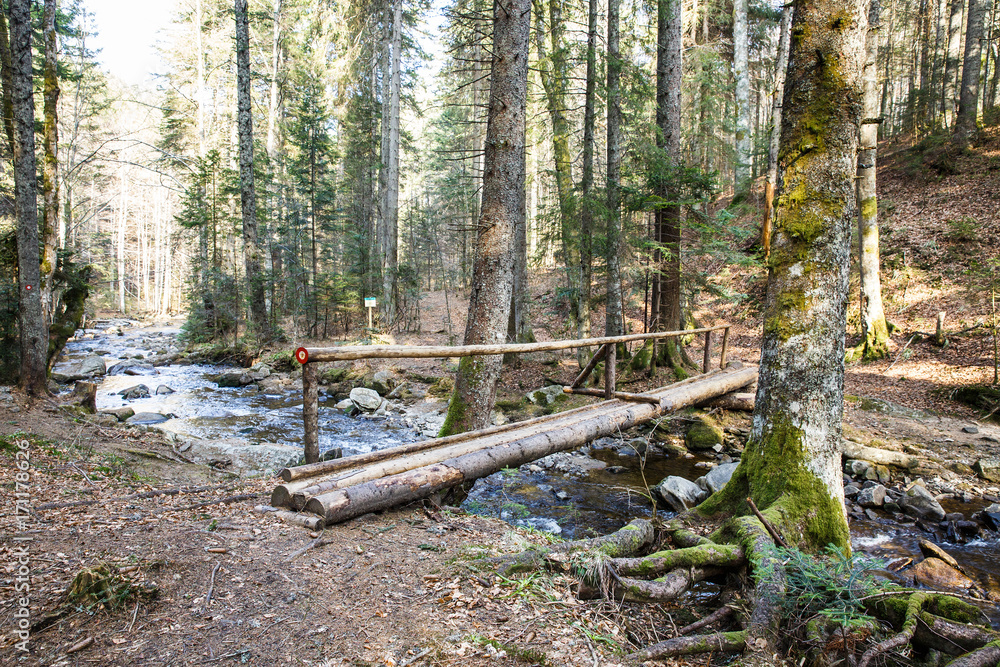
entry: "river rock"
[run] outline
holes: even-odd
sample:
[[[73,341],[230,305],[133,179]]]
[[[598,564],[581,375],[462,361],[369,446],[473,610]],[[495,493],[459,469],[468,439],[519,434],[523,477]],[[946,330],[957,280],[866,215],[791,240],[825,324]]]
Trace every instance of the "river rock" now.
[[[350,391],[350,399],[358,409],[368,412],[375,412],[382,406],[383,400],[381,396],[375,391],[371,389],[361,388],[356,388]]]
[[[877,484],[868,488],[864,488],[858,493],[857,500],[858,504],[866,508],[881,508],[884,503],[886,495],[886,489],[882,484]]]
[[[352,400],[350,398],[339,401],[335,406],[335,409],[346,411],[350,411],[354,410],[356,406]]]
[[[246,374],[252,382],[258,382],[267,378],[272,374],[272,370],[266,363],[260,362],[254,365]]]
[[[122,396],[124,400],[134,400],[144,398],[148,398],[150,395],[150,390],[145,384],[141,384],[119,391],[118,394]]]
[[[943,561],[956,570],[961,570],[959,563],[949,554],[939,546],[927,540],[923,539],[919,541],[919,547],[925,558],[937,558]]]
[[[854,484],[852,483],[844,485],[844,492],[845,498],[851,499],[857,496],[860,492],[860,488]]]
[[[121,422],[125,421],[136,414],[133,408],[127,406],[118,408],[103,410],[100,414],[108,414],[114,416],[116,420]]]
[[[126,419],[126,423],[132,424],[147,425],[159,424],[167,421],[172,418],[171,416],[150,412],[140,412]]]
[[[112,376],[119,375],[142,375],[149,371],[155,371],[154,366],[146,361],[136,360],[126,360],[115,364],[107,369],[107,374]]]
[[[104,412],[102,412],[90,417],[89,421],[99,426],[107,426],[109,427],[118,425],[119,421],[115,416]]]
[[[384,370],[376,372],[372,377],[370,388],[377,392],[379,395],[384,396],[388,394],[399,384],[399,380],[389,371]]]
[[[527,393],[526,396],[529,401],[536,405],[550,405],[558,399],[565,396],[562,386],[556,385],[549,385]]]
[[[728,463],[726,464],[721,464],[711,470],[704,476],[695,481],[696,483],[710,494],[715,493],[723,488],[731,478],[739,463]]]
[[[191,440],[191,447],[185,452],[185,456],[199,463],[205,463],[240,474],[251,473],[260,473],[269,474],[286,467],[295,466],[302,458],[303,452],[300,447],[270,443],[258,444],[249,444],[243,440]]]
[[[905,491],[900,499],[899,504],[906,513],[917,518],[925,518],[937,521],[943,520],[946,514],[941,505],[925,487],[914,482]]]
[[[685,438],[685,443],[688,449],[698,451],[712,449],[715,445],[724,443],[724,431],[712,418],[704,414],[697,414],[695,423],[688,429]]]
[[[95,355],[86,357],[81,363],[78,368],[78,373],[90,377],[107,374],[107,367],[103,357]]]
[[[708,497],[708,493],[693,482],[678,476],[669,476],[653,489],[656,494],[672,507],[675,511],[680,512],[696,505]]]
[[[993,457],[991,458],[984,458],[977,460],[973,467],[974,471],[983,479],[991,482],[1000,483],[1000,458]]]
[[[168,386],[164,385],[159,385],[155,391],[155,395],[167,395],[175,393],[175,390],[174,390]]]
[[[974,586],[974,582],[968,577],[941,559],[934,557],[928,557],[913,567],[909,572],[915,582],[935,590],[967,591]]]
[[[217,384],[220,388],[236,388],[246,386],[254,382],[248,373],[243,371],[236,371],[223,373],[217,376],[215,380]]]

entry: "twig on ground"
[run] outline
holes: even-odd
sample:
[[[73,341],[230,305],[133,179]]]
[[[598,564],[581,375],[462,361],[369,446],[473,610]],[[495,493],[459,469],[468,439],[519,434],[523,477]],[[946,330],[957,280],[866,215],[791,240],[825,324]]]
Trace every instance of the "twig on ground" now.
[[[170,508],[170,511],[185,511],[213,505],[244,501],[258,498],[262,494],[258,493],[252,493],[250,494],[239,494],[216,500],[200,502],[178,508]]]
[[[752,511],[756,517],[763,525],[774,541],[780,546],[788,549],[789,545],[776,529],[763,515],[759,510],[752,499],[748,497],[747,501]]]
[[[727,605],[720,608],[711,614],[678,630],[675,629],[676,636],[684,636],[713,624],[727,617],[732,613],[733,609]]]
[[[918,332],[910,337],[907,343],[899,353],[896,358],[882,374],[884,374],[890,370],[898,362],[902,355],[910,345],[917,336],[922,335]]]
[[[215,580],[216,574],[222,565],[222,561],[220,559],[216,564],[212,571],[210,579],[210,585],[208,591],[206,595],[205,606],[206,610],[209,607],[212,597],[214,590]]]
[[[324,546],[330,542],[322,541],[322,539],[325,533],[325,527],[320,535],[303,547],[290,554],[285,560],[286,563],[292,561],[299,556],[314,548],[321,546]]]
[[[417,654],[399,664],[399,667],[407,667],[430,653],[432,649],[428,648],[423,650]]]

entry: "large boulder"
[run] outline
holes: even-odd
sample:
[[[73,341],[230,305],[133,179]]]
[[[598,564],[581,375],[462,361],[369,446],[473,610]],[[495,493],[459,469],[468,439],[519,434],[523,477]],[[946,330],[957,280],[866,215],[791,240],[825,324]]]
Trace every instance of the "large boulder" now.
[[[253,473],[271,474],[283,468],[296,465],[302,460],[303,450],[299,447],[270,443],[252,444],[236,439],[230,440],[193,440],[177,448],[187,457],[197,462],[228,470],[238,474]]]
[[[237,388],[249,385],[254,382],[249,373],[245,371],[234,371],[220,374],[216,377],[215,381],[220,388]]]
[[[125,420],[127,424],[142,425],[150,425],[159,424],[167,421],[172,418],[172,415],[164,415],[159,413],[147,412],[140,412]]]
[[[876,484],[871,486],[861,489],[857,496],[857,503],[863,507],[870,508],[881,508],[884,504],[886,496],[886,488],[880,484]]]
[[[912,483],[905,491],[900,499],[899,504],[906,513],[917,518],[924,518],[939,521],[944,520],[946,513],[940,504],[928,490],[920,484]]]
[[[669,476],[653,488],[654,492],[676,511],[680,512],[695,506],[708,497],[708,493],[696,484],[682,477],[674,476]]]
[[[973,470],[983,479],[995,483],[1000,483],[1000,458],[984,458],[977,460],[973,466]]]
[[[117,421],[125,421],[136,414],[133,408],[125,406],[125,407],[103,410],[100,414],[107,414],[115,417]]]
[[[367,412],[375,412],[383,405],[383,399],[378,393],[371,389],[361,388],[355,388],[350,393],[350,399],[358,409]]]
[[[729,481],[739,464],[734,462],[719,465],[712,469],[704,476],[695,481],[696,483],[710,494],[715,493],[723,488]]]
[[[709,415],[697,414],[695,423],[688,430],[685,439],[685,443],[688,449],[696,451],[712,450],[715,446],[724,443],[724,431]]]
[[[383,396],[388,394],[399,384],[399,380],[389,371],[382,370],[375,373],[372,377],[370,383],[370,388]]]
[[[935,590],[966,591],[975,586],[971,579],[941,559],[934,557],[929,557],[914,566],[909,572],[915,582]]]
[[[150,390],[145,384],[140,384],[119,391],[118,394],[122,396],[124,400],[134,400],[144,398],[148,398],[150,395]]]
[[[113,365],[107,369],[107,374],[112,376],[119,375],[142,375],[151,372],[155,372],[154,366],[149,362],[132,359],[120,362]]]
[[[103,357],[96,355],[92,355],[84,359],[80,364],[77,371],[82,375],[89,377],[105,375],[107,372],[107,367]]]

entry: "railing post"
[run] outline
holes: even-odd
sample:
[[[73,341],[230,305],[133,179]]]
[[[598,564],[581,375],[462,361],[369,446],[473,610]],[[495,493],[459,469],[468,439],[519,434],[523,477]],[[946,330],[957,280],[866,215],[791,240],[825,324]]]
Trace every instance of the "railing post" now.
[[[726,326],[724,330],[721,354],[720,364],[720,368],[725,369],[727,362],[728,344],[730,333],[730,327]]]
[[[302,367],[303,388],[304,448],[305,463],[317,463],[319,459],[318,426],[318,374],[316,364],[306,362]]]
[[[616,387],[616,363],[617,345],[613,343],[606,345],[605,364],[605,398],[609,400],[615,397]]]
[[[705,341],[703,361],[703,373],[708,373],[710,369],[711,357],[712,331],[707,331],[705,334]]]

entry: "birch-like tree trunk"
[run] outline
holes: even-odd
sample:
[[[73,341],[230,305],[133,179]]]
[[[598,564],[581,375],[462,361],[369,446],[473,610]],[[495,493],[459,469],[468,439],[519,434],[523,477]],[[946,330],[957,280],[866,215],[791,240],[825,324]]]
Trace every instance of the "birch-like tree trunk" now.
[[[969,0],[963,71],[961,81],[960,98],[953,140],[957,146],[964,148],[973,142],[978,132],[978,110],[983,29],[984,0]]]
[[[493,344],[503,342],[507,328],[513,283],[514,238],[525,185],[525,140],[527,97],[528,51],[531,5],[530,0],[498,0],[494,3],[492,71],[483,182],[482,209],[478,225],[471,297],[464,342],[468,344]],[[442,431],[444,435],[485,427],[490,422],[502,361],[501,357],[465,357],[460,362],[455,388]]]
[[[871,0],[865,63],[863,73],[863,117],[860,132],[860,144],[857,169],[857,196],[859,211],[859,263],[860,267],[862,336],[861,353],[863,358],[869,360],[886,357],[888,353],[889,334],[882,302],[880,279],[880,259],[877,192],[877,155],[879,94],[878,83],[878,49],[880,26],[880,0]]]
[[[779,43],[775,69],[768,157],[768,165],[765,186],[765,212],[761,236],[761,244],[766,259],[769,255],[774,213],[774,196],[777,179],[778,165],[778,154],[780,142],[785,78],[786,76],[791,33],[790,29],[792,8],[789,4],[783,8],[779,32]]]
[[[737,197],[747,194],[751,179],[751,139],[749,97],[750,89],[748,59],[748,0],[734,0],[733,5],[733,74],[735,82],[735,117],[736,163],[734,169],[734,190]]]
[[[254,175],[253,132],[251,101],[251,84],[249,54],[249,35],[248,0],[235,0],[235,8],[237,69],[237,90],[240,184],[244,264],[253,333],[261,343],[271,338],[266,306],[266,293],[262,268],[262,250],[259,243]]]
[[[53,281],[57,266],[57,252],[59,216],[58,113],[59,86],[58,73],[58,49],[56,29],[57,0],[45,0],[43,17],[44,53],[43,78],[44,85],[43,166],[41,183],[43,203],[41,283],[41,296],[43,315],[47,324],[51,322],[54,308],[53,297]]]
[[[955,107],[957,100],[957,91],[961,53],[961,34],[964,0],[950,0],[950,17],[949,22],[946,67],[941,108],[943,126],[947,127],[951,125],[955,115]]]
[[[9,4],[12,90],[10,94],[12,105],[14,128],[14,166],[15,188],[14,204],[17,227],[18,272],[19,276],[19,318],[21,363],[20,368],[20,384],[29,395],[47,395],[47,362],[48,332],[42,310],[38,223],[37,214],[37,191],[34,125],[35,114],[33,96],[30,1],[26,0],[10,0]]]
[[[593,268],[593,242],[594,202],[591,197],[594,178],[594,167],[596,108],[596,78],[597,0],[588,0],[588,17],[583,152],[583,163],[581,183],[580,228],[580,292],[578,312],[579,316],[578,339],[590,338],[591,332],[591,321],[590,305],[592,290]],[[580,348],[578,352],[578,361],[582,368],[590,360],[586,349]]]
[[[620,49],[620,0],[608,0],[607,53],[607,231],[606,261],[607,265],[607,293],[605,335],[615,336],[624,334],[620,257],[621,251],[621,196],[620,187],[622,114],[621,105],[621,73],[622,65]]]

